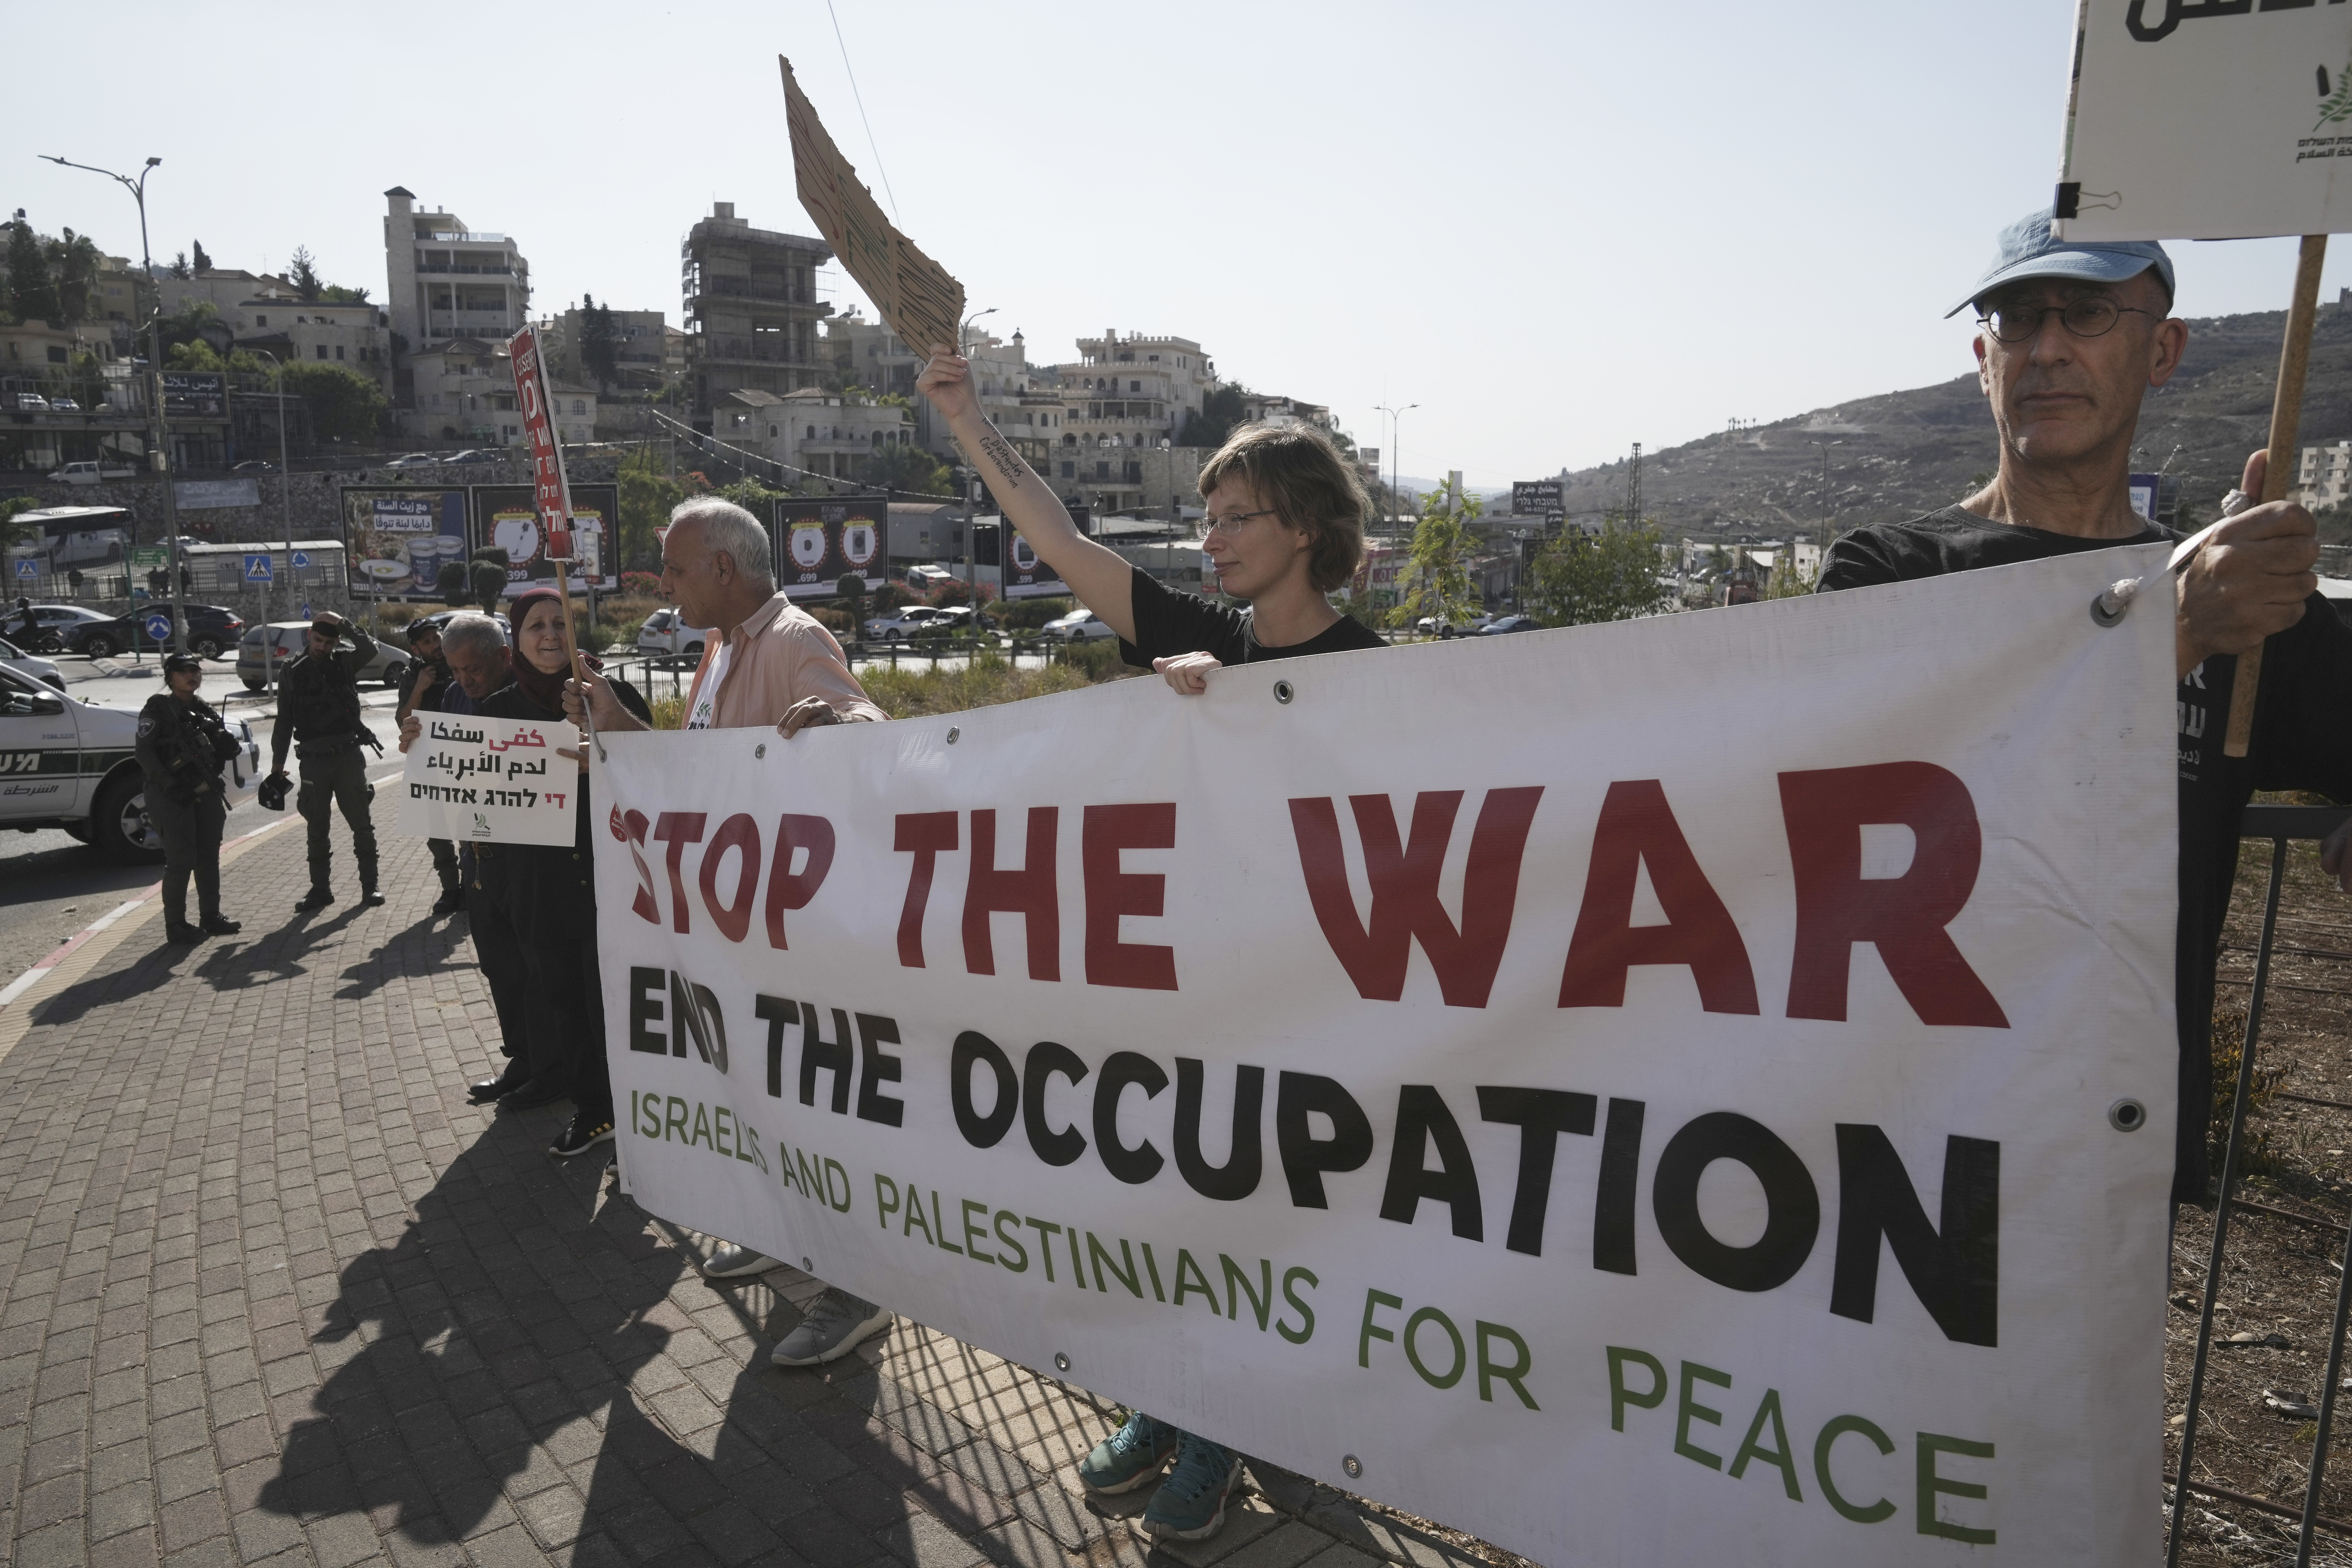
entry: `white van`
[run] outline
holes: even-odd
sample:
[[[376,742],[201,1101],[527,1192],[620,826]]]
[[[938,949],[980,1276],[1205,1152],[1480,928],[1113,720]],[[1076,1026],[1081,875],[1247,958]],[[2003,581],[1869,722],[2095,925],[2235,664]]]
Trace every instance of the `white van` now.
[[[48,473],[47,477],[49,480],[79,485],[94,485],[105,479],[136,478],[136,469],[127,466],[104,466],[97,461],[74,461]]]
[[[10,667],[0,664],[0,826],[26,832],[58,826],[118,862],[161,862],[163,846],[146,818],[143,773],[135,758],[137,711],[77,700]],[[257,783],[259,753],[248,722],[237,719],[229,724],[241,744],[240,755],[222,767],[221,786],[226,799],[241,785]]]

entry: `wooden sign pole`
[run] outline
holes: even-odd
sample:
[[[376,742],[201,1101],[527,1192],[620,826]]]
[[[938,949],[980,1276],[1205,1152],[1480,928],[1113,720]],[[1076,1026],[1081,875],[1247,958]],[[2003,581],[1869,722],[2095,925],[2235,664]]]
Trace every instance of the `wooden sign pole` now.
[[[561,610],[561,620],[568,669],[573,679],[584,681],[587,671],[582,663],[571,622],[567,569],[572,563],[567,557],[549,557],[550,563],[554,569]],[[583,693],[582,707],[583,728],[589,742],[596,747],[599,756],[603,756],[603,750],[593,727],[593,717]]]
[[[2303,236],[2294,290],[2283,346],[2266,450],[2265,476],[2258,501],[2267,503],[2285,500],[2294,487],[2298,426],[2327,237],[2321,234]],[[2225,757],[2240,758],[2247,756],[2257,699],[2263,651],[2260,645],[2238,658],[2224,747]]]

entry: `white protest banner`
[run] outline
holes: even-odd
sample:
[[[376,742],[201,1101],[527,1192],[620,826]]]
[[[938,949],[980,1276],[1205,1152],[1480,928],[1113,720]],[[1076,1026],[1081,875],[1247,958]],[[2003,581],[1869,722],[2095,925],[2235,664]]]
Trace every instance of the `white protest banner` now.
[[[2056,205],[2059,237],[2071,240],[2217,238],[2334,233],[2352,227],[2352,176],[2338,186],[2339,166],[2351,175],[2352,136],[2352,9],[2302,0],[2079,0],[2074,65]]]
[[[1267,1459],[1478,1534],[1548,1564],[2146,1563],[2156,1550],[2174,1090],[2175,751],[2171,616],[2143,609],[2102,630],[2087,611],[2099,588],[2163,555],[2105,552],[1924,582],[1503,639],[1342,654],[1221,670],[1196,700],[1145,679],[1006,706],[777,739],[767,729],[609,737],[596,874],[621,1159],[650,1211],[793,1261],[893,1310]]]
[[[557,726],[554,736],[529,722],[475,715],[419,714],[424,731],[405,754],[398,830],[404,835],[463,841],[570,846],[575,841],[576,761],[557,754],[558,746],[578,748],[579,739],[568,725]]]

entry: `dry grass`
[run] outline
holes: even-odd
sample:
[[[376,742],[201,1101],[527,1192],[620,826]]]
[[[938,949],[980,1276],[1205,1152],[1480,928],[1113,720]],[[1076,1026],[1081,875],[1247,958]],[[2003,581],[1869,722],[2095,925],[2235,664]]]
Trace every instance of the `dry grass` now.
[[[894,719],[944,713],[1020,700],[1126,678],[1136,673],[1112,659],[1079,658],[1038,668],[1017,668],[1001,656],[982,654],[961,668],[866,668],[859,677],[870,699]],[[673,730],[681,728],[685,713],[684,696],[648,695],[656,729]]]

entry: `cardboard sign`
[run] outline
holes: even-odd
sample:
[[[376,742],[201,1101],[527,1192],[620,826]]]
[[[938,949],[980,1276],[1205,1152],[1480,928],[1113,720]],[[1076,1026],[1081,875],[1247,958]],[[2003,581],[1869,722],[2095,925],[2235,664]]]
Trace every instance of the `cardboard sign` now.
[[[962,286],[892,225],[838,151],[807,98],[800,91],[788,60],[779,55],[800,201],[844,267],[873,302],[890,328],[919,356],[927,356],[934,344],[958,345],[965,296]]]
[[[406,754],[398,830],[404,835],[459,841],[566,846],[576,841],[575,798],[579,771],[575,761],[557,754],[559,745],[577,749],[581,741],[570,725],[538,726],[477,715],[444,715],[429,711],[420,715],[425,730]]]
[[[2114,578],[2158,569],[2168,548],[2141,546],[1720,611],[1227,668],[1183,700],[1146,679],[841,731],[789,749],[751,730],[612,734],[597,764],[596,900],[618,1149],[635,1201],[651,1214],[787,1258],[890,1310],[1241,1450],[1554,1564],[2147,1564],[2158,1550],[2167,1229],[2175,1115],[2176,724],[2171,616],[2141,610],[2102,630],[2083,609]]]
[[[2333,233],[2352,229],[2352,6],[2247,0],[2081,0],[2056,211],[2058,236],[2070,240],[2215,238]]]
[[[533,475],[533,503],[541,530],[545,534],[545,554],[551,558],[568,560],[573,557],[572,503],[561,450],[551,422],[551,404],[535,329],[527,326],[509,340],[510,358]]]

